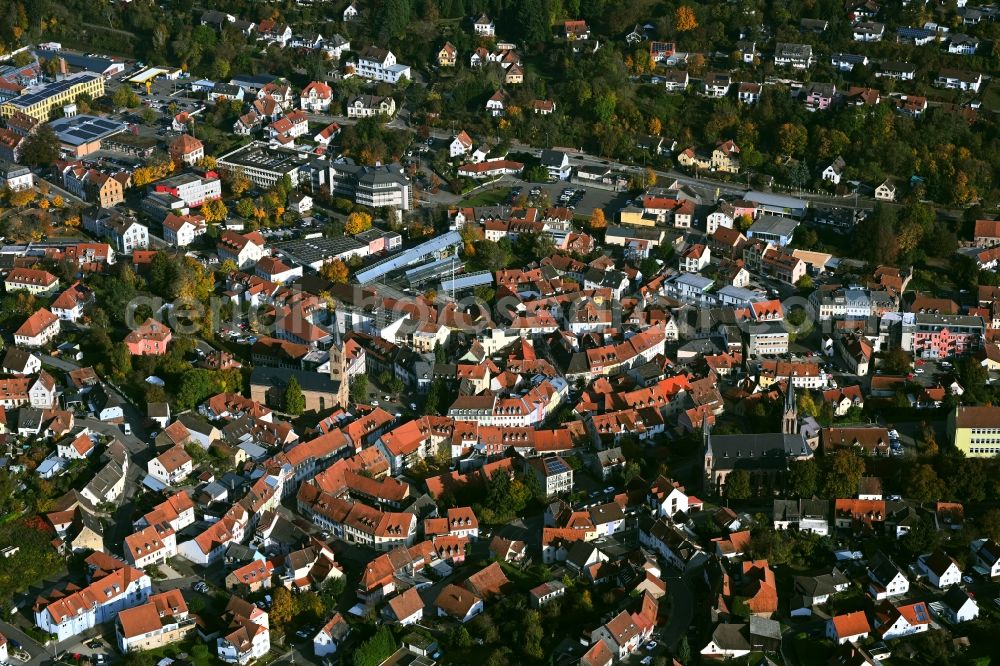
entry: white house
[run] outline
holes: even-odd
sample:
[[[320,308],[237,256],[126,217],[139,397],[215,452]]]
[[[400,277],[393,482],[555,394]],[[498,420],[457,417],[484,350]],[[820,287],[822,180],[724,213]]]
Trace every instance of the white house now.
[[[881,601],[890,597],[904,595],[909,591],[909,581],[902,571],[888,557],[881,553],[877,553],[872,559],[867,570],[869,581],[869,592],[876,601]]]
[[[976,566],[984,569],[989,577],[995,579],[1000,577],[1000,544],[990,539],[977,539],[970,542],[970,550],[976,562]]]
[[[449,147],[449,154],[452,158],[467,154],[473,150],[473,141],[464,130],[455,135]]]
[[[332,99],[332,88],[327,84],[320,81],[312,81],[300,92],[300,108],[305,111],[318,112],[324,112],[329,109]]]
[[[390,50],[373,47],[367,47],[359,53],[355,71],[358,76],[367,80],[397,84],[402,78],[411,79],[410,67],[397,62],[395,55]]]
[[[827,622],[826,631],[826,636],[841,646],[847,642],[854,643],[864,640],[869,636],[871,629],[866,613],[862,610],[857,611],[831,617]]]
[[[75,436],[71,435],[57,443],[57,454],[61,457],[68,460],[82,460],[91,456],[95,451],[95,444],[88,429],[85,428]]]
[[[919,558],[919,565],[926,574],[929,583],[942,590],[961,583],[962,571],[955,560],[939,549],[932,554]]]
[[[876,609],[875,624],[877,631],[883,640],[890,640],[928,631],[930,625],[930,616],[927,604],[922,602],[896,607],[886,601]]]
[[[487,15],[483,14],[472,24],[476,35],[487,37],[495,37],[495,24]]]
[[[540,163],[547,169],[550,180],[568,180],[570,175],[571,169],[568,155],[564,152],[552,150],[541,150]]]
[[[41,596],[36,603],[34,615],[35,624],[38,628],[62,641],[91,629],[100,624],[114,620],[120,611],[145,603],[151,593],[151,578],[141,571],[125,565],[92,580],[86,587],[80,588],[51,601]]]
[[[826,167],[822,173],[822,179],[834,183],[835,185],[840,183],[846,164],[842,157],[838,156],[831,164]]]
[[[227,606],[225,615],[230,619],[228,633],[217,639],[217,653],[220,660],[227,663],[245,665],[252,661],[266,656],[270,649],[269,622],[268,614],[253,604],[233,596]]]
[[[896,186],[889,180],[887,180],[876,187],[874,198],[879,201],[895,201],[896,197]]]
[[[15,344],[20,347],[37,348],[45,346],[58,336],[60,329],[60,318],[48,309],[40,308],[23,323],[14,333]]]
[[[323,657],[335,653],[339,647],[348,636],[350,632],[350,626],[338,611],[319,631],[313,639],[313,645],[314,655],[318,657]],[[410,588],[414,590],[417,588]]]
[[[423,618],[424,604],[416,587],[410,588],[390,599],[383,613],[387,619],[400,625],[405,626],[417,623]]]
[[[182,446],[176,445],[149,461],[147,468],[149,475],[168,486],[178,484],[190,475],[194,467],[192,458],[187,453]]]
[[[970,596],[968,592],[956,586],[950,589],[939,603],[940,614],[944,619],[952,624],[958,624],[976,619],[979,614],[979,608],[975,599]],[[932,605],[932,609],[938,607]]]
[[[166,242],[177,247],[185,247],[191,244],[199,236],[207,232],[207,226],[202,215],[176,215],[170,212],[163,222],[163,237]]]
[[[497,90],[487,101],[485,107],[488,112],[490,112],[493,117],[499,117],[504,115],[507,96],[502,90]]]

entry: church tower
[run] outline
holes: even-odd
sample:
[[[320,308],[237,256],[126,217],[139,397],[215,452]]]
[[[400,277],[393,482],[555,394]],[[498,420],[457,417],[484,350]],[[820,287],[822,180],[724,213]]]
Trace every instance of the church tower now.
[[[336,385],[336,394],[335,398],[336,406],[347,408],[349,400],[349,378],[347,374],[347,361],[344,346],[344,342],[340,332],[340,323],[335,311],[333,312],[332,340],[329,352],[329,359],[330,377]]]
[[[790,434],[798,434],[799,430],[799,426],[797,412],[797,407],[793,384],[791,376],[787,377],[787,387],[785,393],[785,397],[782,421],[782,433],[787,435]]]
[[[704,452],[704,468],[705,490],[714,491],[713,477],[714,461],[714,456],[711,443],[711,428],[709,420],[709,415],[703,412],[702,415],[702,432]]]

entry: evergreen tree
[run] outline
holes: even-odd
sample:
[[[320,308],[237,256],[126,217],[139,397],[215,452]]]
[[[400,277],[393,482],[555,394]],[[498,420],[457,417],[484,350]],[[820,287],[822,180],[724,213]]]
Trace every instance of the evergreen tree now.
[[[289,414],[295,415],[302,414],[305,410],[305,397],[295,376],[291,377],[285,390],[284,399],[285,411]]]

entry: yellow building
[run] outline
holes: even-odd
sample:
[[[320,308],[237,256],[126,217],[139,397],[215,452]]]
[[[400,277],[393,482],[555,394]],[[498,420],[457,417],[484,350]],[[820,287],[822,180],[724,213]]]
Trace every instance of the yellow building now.
[[[959,406],[948,416],[948,427],[956,447],[968,457],[993,457],[1000,454],[1000,407],[984,406]]]
[[[103,75],[92,72],[80,72],[51,83],[26,89],[21,95],[6,101],[0,107],[0,116],[7,118],[19,111],[42,122],[48,122],[54,110],[75,102],[79,95],[85,93],[96,99],[104,94],[105,88]]]
[[[646,214],[642,208],[633,207],[629,207],[619,211],[619,222],[626,225],[652,227],[656,225],[657,218],[655,214]]]

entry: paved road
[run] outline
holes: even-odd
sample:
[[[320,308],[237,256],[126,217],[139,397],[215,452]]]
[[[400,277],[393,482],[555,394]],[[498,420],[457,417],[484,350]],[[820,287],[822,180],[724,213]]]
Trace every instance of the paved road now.
[[[0,620],[0,632],[9,639],[14,639],[31,655],[31,659],[30,663],[34,665],[39,663],[49,657],[51,657],[51,653],[47,653],[44,647],[30,637],[17,627],[5,621]],[[11,664],[17,664],[18,662],[12,659]]]

